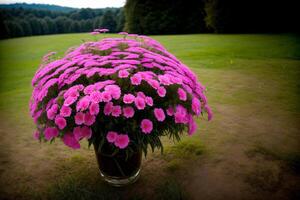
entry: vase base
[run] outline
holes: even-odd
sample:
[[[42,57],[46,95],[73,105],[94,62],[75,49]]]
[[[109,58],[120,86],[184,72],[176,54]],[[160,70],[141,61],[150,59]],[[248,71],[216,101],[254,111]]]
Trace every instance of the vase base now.
[[[100,174],[101,176],[104,180],[105,181],[110,185],[116,187],[123,187],[131,184],[137,181],[140,175],[140,168],[135,174],[129,177],[123,178],[111,176],[108,176],[104,174],[100,171]]]

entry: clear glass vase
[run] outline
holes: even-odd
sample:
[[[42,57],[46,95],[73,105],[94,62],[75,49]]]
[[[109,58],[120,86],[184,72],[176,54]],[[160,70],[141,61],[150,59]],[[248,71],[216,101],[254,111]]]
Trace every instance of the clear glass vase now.
[[[134,183],[139,177],[141,167],[142,159],[142,153],[141,149],[137,149],[130,155],[126,158],[125,150],[121,150],[114,154],[112,149],[109,144],[104,144],[100,151],[98,143],[94,143],[94,147],[97,160],[99,168],[100,174],[104,180],[108,183],[113,186],[119,187],[128,185]]]

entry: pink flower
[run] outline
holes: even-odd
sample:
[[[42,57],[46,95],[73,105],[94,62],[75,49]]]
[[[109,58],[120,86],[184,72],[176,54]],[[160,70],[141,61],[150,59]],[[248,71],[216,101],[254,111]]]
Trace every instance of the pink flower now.
[[[83,138],[90,139],[92,135],[92,131],[89,127],[85,126],[81,127],[75,127],[73,130],[73,134],[76,140],[78,141],[82,139]]]
[[[89,111],[91,115],[97,115],[99,112],[99,104],[97,103],[91,103],[90,108],[89,106]]]
[[[105,91],[110,92],[112,98],[117,99],[119,99],[121,95],[121,90],[119,86],[115,85],[109,85],[105,87]]]
[[[205,107],[206,112],[207,110],[208,117],[208,121],[210,121],[212,119],[213,115],[213,114],[209,106],[206,104]]]
[[[158,89],[160,86],[159,82],[155,80],[149,80],[148,82],[152,88],[153,87],[154,89]]]
[[[146,97],[145,100],[146,104],[150,106],[153,106],[153,101],[152,97]]]
[[[133,85],[140,85],[142,80],[141,76],[138,74],[133,75],[130,79],[131,81],[132,86]]]
[[[194,120],[192,116],[190,116],[189,119],[188,134],[191,135],[192,135],[196,132],[197,128],[197,124]]]
[[[95,90],[95,85],[87,85],[89,86],[85,87],[84,92],[85,95],[92,94]]]
[[[45,129],[44,136],[45,134],[45,139],[47,140],[51,140],[53,138],[58,136],[59,132],[57,128],[53,127],[48,127]]]
[[[137,91],[137,97],[140,97],[144,99],[146,98],[146,96],[143,92],[139,91],[138,93]]]
[[[170,107],[166,110],[167,114],[167,115],[172,116],[174,115],[174,109],[171,107]]]
[[[73,98],[77,99],[78,95],[79,97],[79,91],[78,93],[77,89],[73,88],[71,89],[70,87],[70,89],[66,91],[64,95],[64,99],[66,99],[70,97]]]
[[[163,87],[159,87],[157,90],[158,95],[161,97],[165,97],[166,93],[166,89]]]
[[[185,101],[187,100],[187,95],[185,91],[181,88],[180,89],[179,87],[177,92],[180,100]]]
[[[112,114],[111,112],[112,116],[117,117],[119,117],[121,115],[122,111],[121,110],[121,106],[113,106],[112,110]]]
[[[116,138],[114,142],[115,146],[120,147],[118,148],[123,149],[127,147],[129,143],[129,139],[128,135],[124,134],[119,134]]]
[[[112,111],[113,107],[113,103],[111,102],[109,102],[105,104],[104,109],[104,114],[106,115],[110,115]]]
[[[39,131],[35,131],[33,135],[33,138],[37,140],[39,140],[40,136],[40,132]]]
[[[102,98],[103,102],[107,102],[111,101],[112,97],[110,92],[109,91],[105,91],[103,92],[102,93]]]
[[[107,134],[106,139],[109,141],[107,142],[113,143],[117,140],[116,139],[118,136],[117,132],[111,131],[110,130]]]
[[[89,113],[85,113],[84,116],[84,124],[88,126],[91,126],[95,121],[96,117],[92,115]]]
[[[102,95],[99,91],[95,91],[90,94],[91,100],[93,103],[98,103],[102,101]]]
[[[53,120],[55,118],[56,114],[52,109],[49,109],[47,112],[47,118],[51,120]]]
[[[89,33],[92,35],[96,35],[100,33],[98,32],[96,32],[94,31]]]
[[[60,110],[60,115],[63,117],[69,117],[71,115],[72,111],[72,109],[70,107],[66,106],[62,106],[62,108]]]
[[[55,113],[57,113],[58,109],[58,104],[54,104],[53,106],[52,104],[51,110]]]
[[[135,98],[135,96],[131,94],[125,94],[123,97],[123,102],[126,104],[130,104],[134,102]]]
[[[134,112],[135,113],[133,108],[129,106],[125,107],[123,109],[123,114],[126,118],[130,118],[134,116]]]
[[[157,120],[161,122],[165,120],[165,115],[163,109],[159,108],[155,108],[154,110],[154,114]]]
[[[147,134],[151,133],[152,129],[153,129],[153,125],[152,121],[151,121],[148,119],[143,119],[141,123],[141,126],[140,126],[142,130],[143,133]]]
[[[126,70],[120,70],[118,74],[118,77],[121,78],[127,78],[129,76],[129,72]]]
[[[75,116],[75,123],[78,125],[80,125],[84,123],[84,113],[80,112],[77,112]]]
[[[84,96],[86,97],[81,98],[78,102],[76,106],[76,110],[79,111],[83,111],[87,109],[88,109],[91,100],[89,96]]]
[[[171,82],[168,76],[166,75],[159,75],[158,78],[161,84],[162,83],[164,85],[170,85],[171,83]]]
[[[192,109],[194,113],[198,116],[201,114],[201,104],[198,98],[194,97],[193,96],[192,103]]]
[[[76,98],[72,97],[68,97],[64,102],[63,106],[64,105],[65,106],[69,106],[73,104],[77,99],[77,96]]]
[[[128,33],[126,32],[120,32],[117,34],[124,35],[128,35]]]
[[[60,128],[58,129],[62,129],[61,130],[65,128],[67,124],[65,119],[61,116],[57,115],[59,116],[56,116],[55,120],[55,124]]]
[[[175,119],[175,123],[184,123],[184,124],[188,123],[188,119],[186,107],[185,109],[183,106],[179,105],[176,107],[176,111],[174,115]]]
[[[135,104],[138,110],[143,110],[145,107],[146,106],[145,101],[144,99],[140,97],[136,97],[135,100]]]
[[[69,133],[68,133],[66,134],[65,134],[62,140],[63,140],[64,144],[74,149],[78,149],[80,148],[80,144],[79,143],[75,138],[73,134]]]

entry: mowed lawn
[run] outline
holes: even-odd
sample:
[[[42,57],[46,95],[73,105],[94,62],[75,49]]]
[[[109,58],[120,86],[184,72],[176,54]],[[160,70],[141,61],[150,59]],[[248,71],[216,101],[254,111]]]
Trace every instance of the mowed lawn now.
[[[0,41],[0,199],[204,199],[299,199],[300,195],[300,64],[300,37],[296,35],[215,35],[205,34],[197,35],[153,36],[194,71],[200,80],[207,88],[207,96],[214,113],[214,118],[210,123],[203,118],[198,120],[199,131],[192,137],[184,136],[182,142],[175,144],[165,139],[166,150],[164,156],[157,152],[152,153],[144,160],[140,179],[136,184],[123,188],[113,188],[105,184],[98,173],[93,150],[84,145],[82,149],[75,151],[68,148],[58,140],[53,144],[40,144],[32,139],[34,125],[29,115],[28,103],[31,93],[31,79],[39,65],[42,55],[55,50],[61,57],[68,48],[95,38],[87,34],[68,34],[59,35],[28,37]]]

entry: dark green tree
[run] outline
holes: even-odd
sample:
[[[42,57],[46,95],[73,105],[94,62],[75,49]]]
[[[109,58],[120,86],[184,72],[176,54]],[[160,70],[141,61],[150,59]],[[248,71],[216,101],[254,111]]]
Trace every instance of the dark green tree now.
[[[190,1],[182,0],[127,0],[125,7],[125,16],[126,20],[125,25],[125,29],[129,32],[135,33],[152,34],[169,34],[186,33],[190,33],[205,32],[206,28],[204,20],[205,15],[204,10],[204,0],[188,0]]]
[[[115,32],[116,28],[116,21],[112,11],[109,10],[104,13],[104,14],[101,18],[101,23],[100,27],[109,29],[111,33],[112,32]]]

